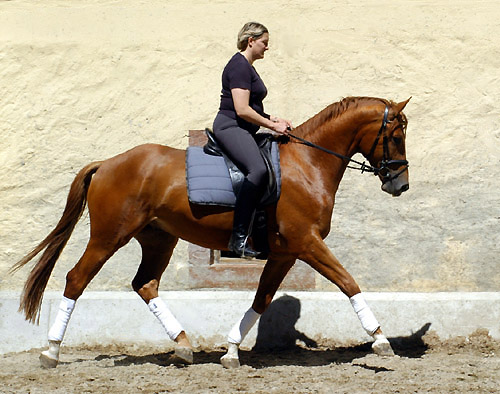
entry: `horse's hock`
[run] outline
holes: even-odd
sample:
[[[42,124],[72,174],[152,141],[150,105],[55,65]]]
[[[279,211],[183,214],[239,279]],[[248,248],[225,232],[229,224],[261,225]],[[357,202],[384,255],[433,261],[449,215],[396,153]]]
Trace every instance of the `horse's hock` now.
[[[260,274],[265,264],[265,260],[249,260],[238,258],[227,257],[221,251],[204,248],[194,244],[189,244],[188,250],[189,272],[189,277],[188,281],[189,287],[193,289],[200,288],[221,288],[242,289],[255,289],[258,285]],[[310,290],[315,289],[315,273],[308,265],[299,263],[294,266],[287,275],[281,286],[282,289],[295,290]],[[207,140],[204,130],[189,130],[189,146],[203,146]]]

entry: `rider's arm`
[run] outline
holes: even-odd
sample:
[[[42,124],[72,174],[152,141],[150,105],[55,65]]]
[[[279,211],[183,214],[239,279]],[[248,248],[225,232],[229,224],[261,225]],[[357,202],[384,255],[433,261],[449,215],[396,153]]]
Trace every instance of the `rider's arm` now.
[[[291,123],[283,119],[272,117],[268,119],[262,116],[249,106],[250,94],[250,90],[239,88],[232,88],[231,92],[236,113],[240,117],[246,121],[272,130],[286,135],[287,128],[291,126]]]

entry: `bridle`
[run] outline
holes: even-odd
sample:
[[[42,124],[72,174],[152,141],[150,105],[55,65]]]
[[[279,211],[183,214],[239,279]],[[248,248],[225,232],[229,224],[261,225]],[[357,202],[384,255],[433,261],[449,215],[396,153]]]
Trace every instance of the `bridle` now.
[[[379,130],[368,155],[369,158],[374,152],[382,135],[383,140],[383,158],[380,163],[380,167],[374,167],[366,163],[365,161],[362,163],[353,159],[352,158],[327,149],[288,132],[288,136],[299,141],[304,145],[317,149],[347,161],[349,163],[356,163],[359,167],[347,165],[347,168],[358,170],[362,173],[365,172],[372,173],[381,177],[383,183],[389,182],[397,178],[408,169],[409,165],[408,160],[393,160],[389,158],[388,137],[386,132],[388,121],[389,108],[386,104],[382,124]],[[396,173],[391,173],[390,166],[394,166],[398,167],[403,166],[403,168]]]

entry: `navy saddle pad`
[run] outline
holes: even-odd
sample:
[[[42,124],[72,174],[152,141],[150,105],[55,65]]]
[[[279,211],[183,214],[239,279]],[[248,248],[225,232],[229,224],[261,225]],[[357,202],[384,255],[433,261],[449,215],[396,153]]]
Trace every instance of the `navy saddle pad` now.
[[[188,192],[188,198],[191,203],[205,205],[219,205],[223,206],[234,207],[236,201],[236,197],[227,164],[226,163],[224,157],[211,155],[205,153],[202,147],[188,147],[186,157],[186,172]],[[271,141],[271,160],[276,179],[276,187],[272,195],[265,195],[261,201],[261,205],[267,205],[276,202],[279,198],[281,190],[281,179],[279,149],[277,141]]]

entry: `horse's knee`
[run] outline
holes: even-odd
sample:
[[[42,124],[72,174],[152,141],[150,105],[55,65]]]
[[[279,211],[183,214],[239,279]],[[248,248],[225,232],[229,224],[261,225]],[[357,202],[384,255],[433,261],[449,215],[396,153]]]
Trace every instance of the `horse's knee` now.
[[[264,313],[272,301],[272,296],[266,295],[262,297],[260,297],[257,295],[254,300],[253,304],[252,305],[252,309],[256,312],[260,314]]]
[[[359,293],[360,291],[360,289],[358,285],[356,285],[351,288],[347,289],[349,290],[345,292],[346,296],[350,298],[351,297],[354,295]]]
[[[158,297],[159,280],[155,279],[151,280],[147,282],[142,281],[136,277],[132,282],[132,287],[147,304],[150,300]]]
[[[347,297],[351,297],[361,292],[360,288],[354,279],[350,276],[338,287],[344,292],[344,293]]]
[[[257,313],[262,314],[264,313],[267,308],[267,306],[263,304],[254,302],[252,305],[252,307]]]
[[[288,258],[283,260],[268,260],[261,275],[258,289],[256,293],[252,307],[257,313],[262,314],[268,307],[271,303],[275,294],[286,275],[296,260]]]

